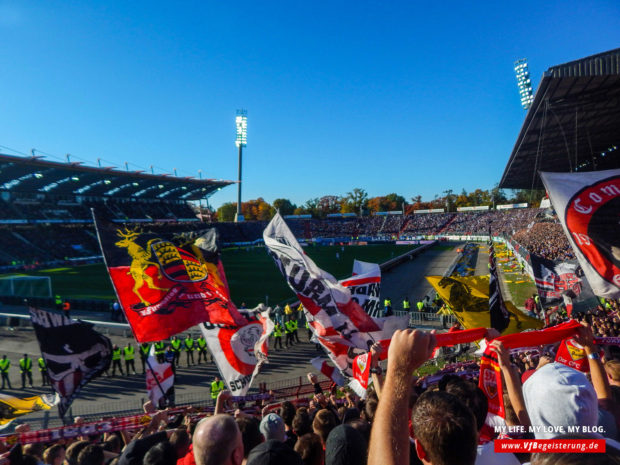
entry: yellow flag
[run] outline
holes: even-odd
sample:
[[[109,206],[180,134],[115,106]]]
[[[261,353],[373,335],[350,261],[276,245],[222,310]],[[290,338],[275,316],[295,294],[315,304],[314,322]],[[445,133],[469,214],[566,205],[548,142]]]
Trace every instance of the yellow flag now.
[[[7,425],[16,418],[33,412],[44,410],[49,410],[59,402],[59,397],[56,395],[46,395],[24,398],[19,398],[2,394],[0,394],[0,428],[1,428]]]
[[[464,328],[468,329],[480,327],[490,328],[489,297],[489,275],[464,277],[454,276],[450,277],[432,276],[425,277],[440,296],[451,308],[455,316]],[[509,325],[502,333],[503,335],[520,332],[529,329],[538,329],[543,326],[543,322],[535,318],[529,317],[519,310],[509,301],[505,301],[506,308],[511,315]]]

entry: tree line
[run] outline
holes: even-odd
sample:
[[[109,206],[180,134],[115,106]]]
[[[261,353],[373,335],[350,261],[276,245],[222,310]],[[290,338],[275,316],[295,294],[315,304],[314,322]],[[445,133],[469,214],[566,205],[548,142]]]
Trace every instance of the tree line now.
[[[356,188],[342,196],[328,195],[318,198],[313,198],[298,206],[286,198],[275,199],[271,205],[261,197],[241,203],[241,210],[246,220],[260,220],[269,221],[278,209],[281,215],[294,215],[310,214],[314,218],[325,218],[328,214],[339,213],[354,213],[358,215],[368,215],[372,213],[403,210],[407,214],[411,214],[414,210],[444,208],[448,212],[456,211],[457,207],[478,206],[488,206],[493,207],[498,204],[515,203],[527,203],[531,206],[538,206],[546,192],[539,190],[515,190],[509,195],[497,187],[490,190],[477,189],[468,193],[464,188],[460,194],[456,194],[451,190],[444,191],[442,196],[436,195],[431,201],[423,201],[420,195],[413,197],[408,201],[401,195],[394,193],[370,198],[364,189]],[[233,221],[237,208],[237,202],[228,202],[221,205],[216,212],[217,220],[224,222]]]

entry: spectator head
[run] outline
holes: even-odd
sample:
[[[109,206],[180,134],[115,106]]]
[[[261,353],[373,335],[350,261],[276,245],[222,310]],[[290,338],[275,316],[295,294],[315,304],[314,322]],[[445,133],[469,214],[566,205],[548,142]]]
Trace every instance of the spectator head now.
[[[173,446],[177,460],[185,456],[189,450],[189,448],[191,441],[190,436],[186,429],[181,428],[175,430],[171,435],[169,439],[170,444]]]
[[[620,361],[613,359],[606,361],[604,367],[610,384],[613,385],[620,386]]]
[[[327,439],[325,453],[325,465],[366,465],[367,445],[362,435],[355,429],[348,425],[339,425],[332,430]]]
[[[292,426],[292,422],[295,415],[296,411],[295,407],[293,403],[289,401],[284,401],[281,406],[278,413],[280,417],[284,420],[284,422],[289,430]]]
[[[102,447],[98,445],[94,444],[89,444],[81,450],[77,458],[77,465],[104,465],[104,452]]]
[[[37,458],[39,461],[43,461],[43,455],[45,448],[44,443],[34,443],[23,446],[23,454],[31,455]]]
[[[331,411],[326,409],[322,409],[317,412],[313,421],[312,426],[314,433],[320,437],[323,444],[327,444],[326,443],[329,433],[338,425],[335,415]]]
[[[269,413],[261,420],[259,428],[261,433],[266,441],[273,439],[280,441],[285,441],[285,425],[283,419],[279,416],[273,413]]]
[[[112,452],[117,454],[121,452],[121,440],[118,434],[111,434],[102,445],[104,451]]]
[[[312,433],[312,423],[309,414],[305,411],[297,411],[292,423],[292,429],[295,435],[299,437],[308,433]]]
[[[485,423],[488,409],[488,400],[480,388],[470,381],[458,377],[457,381],[453,379],[445,385],[445,390],[446,392],[453,395],[462,401],[475,415],[477,427],[477,431],[481,430]]]
[[[445,392],[437,391],[428,391],[421,395],[413,409],[412,418],[412,424],[416,439],[415,447],[418,456],[425,464],[442,465],[471,465],[475,463],[478,438],[475,418],[472,412],[456,397]]]
[[[592,427],[598,425],[598,407],[596,394],[593,387],[584,374],[565,365],[558,363],[549,363],[536,371],[523,385],[523,395],[532,426],[551,427],[556,426],[588,426]],[[556,434],[543,430],[546,428],[542,428],[534,433],[536,439],[552,439]]]
[[[143,465],[176,465],[177,459],[175,448],[169,441],[161,441],[151,447],[144,456]]]
[[[193,438],[193,451],[196,465],[222,465],[227,464],[236,465],[240,465],[244,458],[243,444],[241,434],[236,422],[230,415],[220,414],[200,420],[195,430]]]
[[[275,440],[269,440],[258,445],[249,453],[246,465],[303,465],[300,455],[283,442]]]
[[[342,419],[342,423],[345,424],[360,418],[360,413],[358,409],[356,408],[348,408],[343,412]]]
[[[304,465],[323,465],[323,448],[320,437],[312,432],[299,436],[299,437],[293,449],[300,455]]]
[[[45,464],[50,465],[62,465],[65,458],[65,449],[63,445],[56,444],[49,447],[44,451],[43,456],[43,460]]]
[[[253,417],[238,417],[236,421],[241,433],[244,450],[244,456],[246,459],[250,451],[264,440],[259,429],[259,422],[257,418]]]
[[[20,465],[38,465],[38,459],[32,455],[26,454],[21,457],[21,461]]]
[[[364,408],[364,416],[367,421],[372,424],[377,408],[378,404],[378,400],[375,398],[369,398],[366,402]]]
[[[78,465],[78,455],[84,448],[90,444],[88,441],[79,441],[70,445],[66,450],[66,455],[65,459],[68,465]]]

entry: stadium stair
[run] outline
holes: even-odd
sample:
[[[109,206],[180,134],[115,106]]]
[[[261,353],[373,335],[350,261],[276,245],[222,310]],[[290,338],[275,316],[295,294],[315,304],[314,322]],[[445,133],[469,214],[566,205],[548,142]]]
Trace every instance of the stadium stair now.
[[[11,231],[11,234],[18,239],[23,242],[24,242],[24,244],[30,248],[35,249],[41,253],[45,257],[51,257],[51,254],[47,251],[37,246],[28,240],[23,236],[17,232]]]
[[[406,216],[403,224],[398,233],[398,238],[402,237],[403,234],[405,230],[406,230],[411,219],[409,216]]]
[[[441,234],[448,229],[449,226],[456,220],[457,216],[456,214],[437,232],[437,234]]]

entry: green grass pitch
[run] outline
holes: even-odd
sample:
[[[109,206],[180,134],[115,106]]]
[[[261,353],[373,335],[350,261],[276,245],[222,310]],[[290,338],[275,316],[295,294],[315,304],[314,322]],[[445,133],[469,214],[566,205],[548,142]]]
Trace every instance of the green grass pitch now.
[[[225,249],[222,253],[222,259],[234,302],[239,306],[243,301],[250,308],[267,299],[270,305],[295,297],[264,247]],[[114,299],[114,294],[108,274],[103,264],[95,264],[68,268],[41,269],[28,275],[51,276],[53,294],[60,294],[63,298],[86,299]],[[340,279],[350,276],[354,259],[370,262],[381,263],[406,252],[417,246],[383,244],[362,246],[344,246],[344,250],[339,246],[309,246],[304,249],[317,265]],[[335,257],[338,252],[340,258]]]

